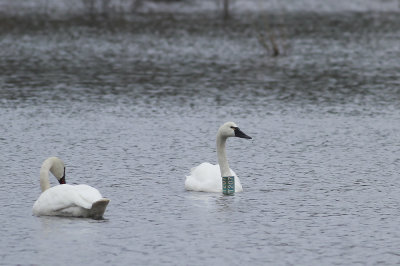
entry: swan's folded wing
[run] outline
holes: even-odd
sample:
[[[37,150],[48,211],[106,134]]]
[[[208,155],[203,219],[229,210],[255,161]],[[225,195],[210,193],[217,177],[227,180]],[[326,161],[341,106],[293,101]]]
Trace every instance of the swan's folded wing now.
[[[33,206],[33,210],[34,214],[41,215],[48,215],[55,212],[68,208],[73,207],[81,207],[86,209],[90,209],[93,203],[85,199],[74,186],[66,184],[61,185],[55,186],[43,192]]]
[[[87,202],[91,205],[95,202],[103,198],[101,194],[97,189],[90,186],[89,185],[81,184],[82,185],[78,185],[74,186],[81,199]]]
[[[185,189],[188,190],[198,191],[211,192],[218,192],[222,191],[222,180],[220,174],[219,166],[211,164],[207,162],[205,162],[191,169],[191,175],[186,177],[185,184]]]
[[[191,175],[186,177],[185,184],[185,189],[188,190],[210,192],[222,192],[222,179],[219,165],[215,165],[205,162],[196,167],[191,169]],[[237,193],[243,191],[240,181],[235,172],[231,168],[230,170],[233,176],[235,176],[235,189]]]

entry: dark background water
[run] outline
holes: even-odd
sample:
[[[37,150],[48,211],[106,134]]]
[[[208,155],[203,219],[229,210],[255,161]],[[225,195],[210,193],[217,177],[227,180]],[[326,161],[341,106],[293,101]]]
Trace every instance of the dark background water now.
[[[208,265],[246,264],[261,265],[400,264],[399,208],[400,86],[400,13],[397,1],[329,1],[325,3],[307,0],[281,3],[272,2],[233,1],[230,19],[224,20],[214,1],[162,3],[147,2],[134,12],[110,12],[106,16],[95,13],[91,15],[77,1],[74,5],[59,1],[53,2],[5,1],[0,4],[0,168],[1,236],[0,257],[3,265],[139,264]],[[38,178],[42,160],[55,155],[63,159],[67,167],[67,183],[86,183],[98,188],[111,202],[102,221],[31,216],[31,208],[40,193]],[[244,192],[228,198],[219,194],[184,191],[184,180],[191,168],[205,161],[216,163],[215,134],[221,123],[234,120],[253,140],[231,139],[228,143],[229,164],[241,178]],[[269,45],[269,36],[275,37],[281,53],[275,56],[264,48],[257,37],[261,34]]]

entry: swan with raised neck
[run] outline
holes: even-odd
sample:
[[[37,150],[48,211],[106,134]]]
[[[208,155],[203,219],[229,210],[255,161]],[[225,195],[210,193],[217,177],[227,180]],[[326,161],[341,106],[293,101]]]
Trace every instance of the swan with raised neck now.
[[[221,177],[225,177],[232,176],[226,154],[226,140],[230,137],[238,137],[240,138],[253,139],[241,131],[237,125],[233,122],[227,122],[220,127],[217,133],[216,144],[217,148],[217,152],[218,162],[220,167]]]
[[[218,164],[211,164],[207,162],[204,162],[197,166],[192,168],[189,176],[186,176],[185,185],[186,190],[209,192],[223,192],[222,184],[225,177],[234,176],[235,192],[241,192],[243,189],[240,180],[232,169],[229,168],[226,152],[226,142],[229,137],[237,137],[251,139],[251,138],[242,132],[234,122],[227,122],[218,129],[216,140]]]

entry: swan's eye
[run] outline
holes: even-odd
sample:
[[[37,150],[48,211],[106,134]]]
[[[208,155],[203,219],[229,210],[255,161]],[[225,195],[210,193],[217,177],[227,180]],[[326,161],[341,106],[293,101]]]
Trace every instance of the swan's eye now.
[[[239,128],[237,127],[232,126],[230,127],[234,130],[237,130]]]

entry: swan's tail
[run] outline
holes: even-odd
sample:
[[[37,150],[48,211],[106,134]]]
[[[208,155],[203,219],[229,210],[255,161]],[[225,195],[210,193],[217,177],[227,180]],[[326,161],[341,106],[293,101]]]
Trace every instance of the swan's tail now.
[[[92,204],[92,207],[89,212],[89,217],[90,217],[94,219],[100,219],[102,218],[108,204],[110,200],[106,198],[103,198],[97,201]]]

